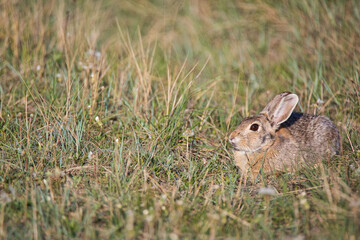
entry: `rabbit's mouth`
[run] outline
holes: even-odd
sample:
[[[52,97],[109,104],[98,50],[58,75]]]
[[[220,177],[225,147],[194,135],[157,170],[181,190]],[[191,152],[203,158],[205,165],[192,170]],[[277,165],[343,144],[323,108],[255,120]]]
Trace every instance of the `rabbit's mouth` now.
[[[233,146],[233,150],[235,151],[244,152],[245,153],[250,151],[248,148],[240,147],[234,144],[235,145],[231,145]]]
[[[261,151],[262,151],[262,147],[261,146],[256,148],[257,149],[253,149],[241,147],[235,146],[233,144],[233,150],[236,151],[245,153],[249,154],[254,153]]]
[[[243,146],[242,146],[236,142],[232,141],[230,141],[231,146],[232,146],[234,151],[245,152],[249,151],[249,149]]]
[[[245,151],[245,150],[239,147],[235,142],[231,141],[230,142],[231,145],[235,151]]]
[[[234,146],[233,145],[233,150],[238,151],[244,152],[245,151],[241,149]]]

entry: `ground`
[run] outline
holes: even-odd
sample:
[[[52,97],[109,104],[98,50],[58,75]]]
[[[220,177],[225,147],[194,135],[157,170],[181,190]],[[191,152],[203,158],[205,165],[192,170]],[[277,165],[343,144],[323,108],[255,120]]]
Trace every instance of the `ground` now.
[[[360,137],[360,63],[360,1],[298,1],[292,0],[270,1],[147,1],[143,0],[127,1],[103,0],[75,1],[13,1],[1,0],[0,7],[0,238],[17,239],[115,239],[122,238],[161,239],[247,239],[251,238],[290,239],[356,239],[360,234]],[[271,98],[284,90],[298,94],[300,101],[296,111],[329,116],[339,128],[342,139],[341,155],[295,172],[260,177],[256,184],[244,181],[234,163],[228,136],[243,118],[260,112]]]

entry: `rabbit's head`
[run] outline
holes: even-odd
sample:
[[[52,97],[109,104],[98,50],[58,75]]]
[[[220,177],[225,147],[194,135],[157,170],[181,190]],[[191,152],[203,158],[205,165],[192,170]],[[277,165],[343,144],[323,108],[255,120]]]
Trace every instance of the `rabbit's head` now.
[[[235,130],[229,135],[229,141],[236,151],[241,151],[250,153],[260,151],[265,151],[275,142],[276,132],[279,129],[280,125],[288,119],[292,113],[298,102],[298,96],[289,92],[284,92],[275,96],[260,113],[261,114],[251,117],[245,118]]]

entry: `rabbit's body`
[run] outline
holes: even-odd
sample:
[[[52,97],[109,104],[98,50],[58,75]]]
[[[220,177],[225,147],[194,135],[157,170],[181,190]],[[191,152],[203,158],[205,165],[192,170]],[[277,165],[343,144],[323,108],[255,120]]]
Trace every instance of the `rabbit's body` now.
[[[293,113],[289,119],[280,126],[287,128],[296,141],[299,149],[302,152],[302,156],[306,159],[310,159],[316,156],[323,156],[328,155],[332,156],[339,153],[340,149],[340,139],[339,132],[336,126],[328,117],[320,115],[319,116],[307,114],[299,113]]]
[[[268,104],[260,114],[249,118],[245,118],[237,128],[230,134],[229,141],[234,147],[234,156],[236,165],[239,167],[242,173],[250,173],[254,179],[261,169],[263,172],[278,171],[291,171],[304,164],[313,163],[319,159],[326,156],[331,156],[338,153],[340,149],[340,139],[337,127],[326,116],[317,116],[300,113],[292,113],[298,101],[297,95],[286,92],[278,95]]]

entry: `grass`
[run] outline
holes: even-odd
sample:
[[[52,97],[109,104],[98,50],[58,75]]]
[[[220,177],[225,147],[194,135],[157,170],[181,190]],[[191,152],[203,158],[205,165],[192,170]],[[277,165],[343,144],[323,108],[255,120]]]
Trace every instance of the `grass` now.
[[[260,239],[357,239],[360,233],[360,137],[360,67],[360,4],[356,1],[199,1],[54,1],[12,1],[2,0],[0,4],[0,162],[0,238],[17,239],[111,238],[172,239],[223,239],[227,238]],[[318,167],[310,166],[295,173],[261,177],[258,184],[245,183],[235,166],[227,137],[243,117],[258,113],[275,94],[287,90],[297,93],[301,99],[297,111],[327,115],[338,125],[342,138],[342,155],[322,162]],[[276,194],[259,194],[259,189],[272,187]]]

